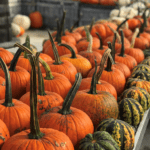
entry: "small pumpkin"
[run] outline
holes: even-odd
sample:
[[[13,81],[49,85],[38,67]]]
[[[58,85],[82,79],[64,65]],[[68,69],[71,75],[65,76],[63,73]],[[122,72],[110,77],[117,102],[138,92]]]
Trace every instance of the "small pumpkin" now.
[[[79,150],[91,150],[89,149],[95,150],[103,148],[101,149],[106,150],[110,150],[114,149],[116,150],[120,150],[120,149],[117,143],[116,142],[108,132],[104,131],[97,131],[92,134],[90,134],[90,133],[85,136],[85,138],[83,138],[80,142],[79,146]]]
[[[134,126],[136,129],[142,120],[144,115],[144,111],[142,107],[139,102],[135,100],[132,98],[126,98],[122,99],[119,103],[119,117],[118,117],[119,119],[124,121],[133,126]]]
[[[134,127],[130,125],[124,121],[117,119],[111,118],[107,118],[109,119],[105,119],[100,122],[96,129],[96,131],[105,131],[109,133],[117,143],[120,149],[121,150],[132,150],[134,146],[135,131]]]
[[[121,94],[120,99],[127,98],[132,98],[139,102],[143,108],[144,112],[150,107],[150,96],[148,92],[146,90],[139,87],[133,87],[135,86],[131,87],[128,89],[127,89]]]
[[[31,21],[31,27],[34,28],[41,28],[43,24],[43,18],[40,12],[38,11],[33,11],[35,12],[31,12],[29,15],[29,17]]]
[[[141,64],[137,65],[137,66],[133,68],[132,72],[134,72],[138,70],[142,70],[148,72],[150,72],[150,66],[144,64]]]

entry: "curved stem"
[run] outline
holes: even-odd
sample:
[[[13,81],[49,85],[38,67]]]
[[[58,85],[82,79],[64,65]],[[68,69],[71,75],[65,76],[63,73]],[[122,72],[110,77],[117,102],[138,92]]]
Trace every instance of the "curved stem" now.
[[[90,90],[88,93],[91,94],[97,94],[96,89],[96,85],[97,81],[96,83],[97,79],[96,81],[97,77],[96,79],[97,68],[97,64],[96,60],[94,60],[95,62],[95,71],[92,77],[91,85]]]
[[[32,69],[31,71],[30,84],[30,133],[28,135],[29,139],[39,139],[43,137],[44,135],[40,130],[38,119],[37,110],[37,83],[36,68],[37,60],[38,58],[32,55],[33,56],[29,55],[28,57],[29,57]]]
[[[130,19],[128,18],[126,19],[117,27],[116,31],[120,31],[119,30],[123,24],[124,24]]]
[[[110,61],[111,64],[114,64],[113,58],[111,57],[110,52],[111,52],[111,49],[109,48],[104,52],[103,56],[102,56],[101,63],[100,63],[100,67],[99,67],[100,68],[99,71],[98,70],[97,77],[96,78],[98,79],[96,81],[98,84],[101,77],[102,73],[104,69],[105,62],[107,61],[107,58],[108,58],[108,61]],[[109,45],[110,48],[111,43],[109,42],[108,46]],[[111,70],[111,65],[109,70]],[[109,67],[107,66],[107,67]],[[109,58],[108,57],[109,57]]]
[[[30,47],[30,38],[27,34],[26,39],[25,46],[32,51],[32,49]],[[24,52],[24,58],[27,58],[27,52]]]
[[[124,34],[122,30],[121,31],[121,42],[122,40],[121,53],[118,55],[124,57],[124,50],[125,52],[124,43]]]
[[[48,29],[48,34],[50,39],[50,43],[51,42],[54,55],[55,60],[54,64],[58,65],[63,63],[62,62],[60,59],[57,48],[56,47],[53,39],[49,30]]]
[[[1,105],[7,106],[5,107],[9,107],[14,106],[14,103],[12,101],[12,94],[11,81],[9,71],[6,64],[5,63],[1,57],[0,58],[0,64],[5,74],[6,89],[5,92],[5,102]]]
[[[102,50],[103,50],[103,44],[102,39],[98,32],[96,32],[96,34],[98,37],[100,41],[100,45],[99,49]]]
[[[104,69],[109,72],[109,71],[113,71],[112,70],[111,68],[113,63],[111,62],[113,62],[113,58],[112,57],[109,57],[107,61],[107,67]],[[112,49],[112,47],[111,42],[108,42],[108,46],[111,51]],[[112,58],[112,60],[110,59]]]
[[[130,48],[134,48],[135,40],[139,32],[139,28],[136,28],[134,33],[132,37]]]
[[[70,108],[73,100],[76,94],[76,93],[78,90],[81,83],[82,77],[81,73],[77,73],[76,75],[76,79],[73,86],[72,87],[68,93],[65,99],[63,104],[62,109],[61,109],[57,112],[63,115],[71,114],[72,112]]]
[[[39,64],[39,60],[38,62],[38,92],[39,90],[38,95],[44,96],[45,95],[46,95],[44,88],[44,83],[43,78]],[[38,53],[39,53],[39,52],[38,51]]]
[[[67,44],[64,44],[62,43],[57,45],[62,46],[63,46],[67,48],[67,50],[68,48],[71,53],[71,57],[69,58],[77,58],[76,55],[76,54],[72,47]]]
[[[39,62],[41,63],[44,68],[46,72],[46,76],[45,79],[50,80],[52,80],[54,78],[52,74],[49,66],[43,59],[39,58]],[[25,51],[29,54],[31,54],[35,55],[36,54],[24,46],[19,44],[20,43],[17,43],[13,46],[16,46],[20,48],[21,50]]]
[[[113,33],[116,33],[119,45],[120,43],[121,45],[121,41],[119,33],[108,25],[107,25],[111,30]]]
[[[88,42],[90,41],[90,33],[86,26],[84,28],[86,33],[86,37]]]

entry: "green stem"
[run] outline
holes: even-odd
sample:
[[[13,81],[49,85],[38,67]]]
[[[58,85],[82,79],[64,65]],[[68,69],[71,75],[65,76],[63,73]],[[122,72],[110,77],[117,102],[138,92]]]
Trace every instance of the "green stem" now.
[[[96,90],[96,86],[97,80],[96,82],[97,77],[96,79],[97,68],[97,64],[96,60],[94,60],[95,62],[95,71],[92,77],[91,85],[90,90],[88,93],[91,94],[97,94]]]
[[[96,34],[98,37],[100,41],[100,45],[99,49],[102,50],[104,49],[103,46],[102,38],[101,37],[97,31]]]
[[[21,51],[20,47],[15,54],[11,62],[10,66],[9,71],[14,71],[12,72],[16,71],[16,65],[18,60],[20,56],[23,51],[22,49]],[[26,43],[22,44],[25,45],[25,44]]]
[[[44,83],[43,78],[39,64],[39,61],[38,64],[38,91],[40,92],[37,94],[42,96],[46,95],[44,88]]]
[[[14,103],[12,101],[12,94],[11,81],[9,71],[6,64],[5,63],[1,57],[0,58],[0,64],[5,74],[6,89],[5,92],[5,102],[1,105],[7,106],[5,107],[10,107],[14,106]]]
[[[110,42],[108,43],[109,47],[107,50],[106,49],[103,55],[101,60],[100,67],[98,68],[100,68],[97,74],[97,78],[96,76],[97,80],[97,82],[96,80],[97,84],[98,84],[101,77],[102,73],[103,72],[105,63],[107,60],[107,58],[109,62],[110,60],[110,64],[114,64],[114,62],[112,56],[110,55],[111,51],[110,47],[111,49],[111,43]],[[109,70],[111,71],[111,65]],[[108,67],[108,62],[107,65]]]
[[[121,53],[118,55],[124,57],[124,50],[125,52],[124,43],[124,34],[122,30],[121,31],[121,42],[122,40]]]
[[[107,63],[107,67],[104,69],[109,72],[112,71],[112,67],[111,69],[112,65],[112,63],[110,58],[108,58]],[[108,42],[108,46],[112,51],[112,47],[111,42]]]
[[[55,60],[54,64],[58,65],[63,63],[62,62],[62,60],[61,62],[58,52],[58,51],[55,44],[53,39],[49,30],[48,29],[49,39],[50,37],[50,42],[51,42],[54,55]]]
[[[30,47],[30,38],[27,34],[26,39],[25,46],[32,51],[32,49]],[[24,52],[24,58],[27,58],[27,52]]]
[[[89,32],[90,34],[91,32],[91,31],[95,21],[95,20],[94,16],[90,25]]]
[[[49,66],[43,59],[39,58],[39,62],[41,63],[45,70],[46,74],[46,75],[45,79],[50,80],[52,80],[54,78],[52,74]],[[17,43],[13,46],[16,46],[20,48],[21,50],[25,51],[29,54],[33,54],[34,56],[34,53],[26,47],[22,45],[21,45],[18,43]]]
[[[84,28],[86,33],[86,37],[88,42],[90,41],[90,33],[86,26]]]
[[[82,78],[81,73],[77,73],[76,75],[76,79],[73,86],[72,87],[68,93],[65,99],[63,104],[62,109],[61,109],[57,112],[63,115],[71,114],[72,112],[72,110],[70,108],[73,100],[76,94],[76,93],[78,90],[81,83]]]
[[[89,44],[87,48],[87,52],[90,53],[94,52],[92,51],[93,39],[92,35],[89,33],[89,39],[90,37],[89,42]]]
[[[119,30],[123,24],[124,24],[130,19],[128,18],[126,19],[117,27],[116,31],[120,31]]]
[[[38,119],[37,110],[37,83],[36,69],[36,65],[37,63],[38,57],[32,55],[29,55],[29,57],[32,69],[31,73],[30,82],[30,133],[28,135],[29,139],[41,139],[44,135],[40,130]],[[36,55],[38,56],[40,54]]]
[[[67,48],[71,53],[71,57],[69,58],[77,58],[76,55],[76,54],[72,47],[67,44],[65,44],[61,43],[60,45],[59,43],[59,46],[63,46]]]

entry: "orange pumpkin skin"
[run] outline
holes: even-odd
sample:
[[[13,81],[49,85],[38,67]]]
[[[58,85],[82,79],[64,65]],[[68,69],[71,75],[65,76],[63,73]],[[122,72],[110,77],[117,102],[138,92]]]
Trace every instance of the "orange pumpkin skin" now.
[[[17,66],[16,67],[16,71],[9,71],[11,80],[12,92],[12,97],[18,99],[24,94],[26,93],[26,86],[30,79],[30,75],[29,72],[27,72],[24,68]],[[0,76],[4,77],[5,79],[5,75],[4,72],[0,67]]]
[[[43,23],[43,19],[41,13],[38,11],[36,11],[31,13],[30,12],[29,17],[31,21],[31,27],[35,28],[39,28],[42,27]]]
[[[101,54],[95,51],[90,52],[84,51],[80,51],[79,54],[85,58],[87,58],[90,62],[92,66],[93,69],[95,67],[95,63],[94,60],[96,59],[98,66],[100,64],[102,56]]]
[[[124,57],[120,56],[119,55],[121,54],[116,54],[115,59],[116,61],[124,64],[128,66],[128,67],[132,72],[132,70],[136,65],[137,67],[137,62],[132,56],[125,54]]]
[[[9,131],[5,123],[0,119],[0,150],[3,145],[5,141],[6,142],[10,137]]]
[[[66,36],[67,35],[72,35],[75,39],[77,43],[81,38],[82,40],[82,37],[80,33],[78,32],[73,32],[65,31]]]
[[[64,60],[66,60],[70,62],[74,65],[77,70],[77,72],[80,72],[81,73],[83,78],[85,78],[90,70],[92,69],[92,66],[88,59],[85,58],[80,55],[76,54],[76,57],[78,58],[71,59],[71,54],[67,54],[62,56],[59,58],[63,61]]]
[[[49,66],[52,72],[56,72],[63,75],[68,78],[71,83],[73,84],[75,80],[75,76],[77,72],[77,71],[73,64],[72,64],[68,61],[67,60],[63,60],[62,63],[63,64],[58,64],[58,65],[53,63],[56,61],[48,61],[47,63]],[[42,73],[45,73],[45,70],[43,66],[41,66],[41,69]]]
[[[38,139],[29,139],[28,135],[30,132],[30,130],[26,130],[19,133],[13,136],[7,140],[7,141],[3,146],[1,150],[12,150],[10,149],[18,150],[22,149],[31,150],[31,149],[38,150],[74,150],[73,144],[72,143],[68,137],[63,133],[53,129],[40,128],[40,131],[45,134],[44,135],[42,138]]]
[[[9,65],[14,56],[13,55],[12,53],[5,49],[0,47],[0,56],[6,64],[7,65]]]
[[[101,91],[105,91],[111,93],[116,99],[117,101],[117,94],[116,90],[112,85],[105,81],[101,80],[100,79],[98,84],[96,84],[96,90]],[[88,77],[90,78],[86,78],[82,79],[80,86],[78,91],[87,90],[85,89],[90,89],[91,83],[92,78]]]
[[[76,45],[76,41],[74,37],[71,35],[65,35],[60,38],[67,43],[70,43],[74,45],[75,46]]]
[[[14,104],[14,106],[12,107],[7,107],[3,105],[2,104],[6,101],[4,100],[0,100],[0,118],[6,125],[7,126],[10,133],[10,137],[11,136],[23,130],[31,128],[30,127],[30,107],[22,102],[21,102],[16,99],[12,99],[12,101]]]
[[[5,79],[4,78],[0,76],[0,100],[1,100],[5,98],[5,89],[6,91],[5,84]]]
[[[130,28],[133,32],[136,27],[140,27],[141,24],[139,20],[135,18],[131,18],[133,19],[130,19],[126,22],[128,22],[129,30]]]
[[[97,94],[88,94],[89,90],[82,90],[84,91],[79,91],[77,92],[72,104],[72,108],[73,107],[77,108],[85,112],[91,119],[95,128],[98,125],[101,120],[108,118],[113,118],[117,119],[118,115],[118,105],[116,99],[110,93],[102,91],[97,91]]]
[[[65,76],[55,72],[52,72],[52,75],[55,77],[51,80],[46,80],[44,77],[46,77],[46,74],[44,73],[42,74],[43,78],[44,78],[44,83],[45,91],[47,91],[54,92],[58,94],[63,98],[65,98],[67,94],[72,86],[69,80]],[[26,87],[26,92],[29,92],[30,90],[30,83],[29,81]]]
[[[82,51],[87,50],[89,43],[86,38],[83,38],[77,42],[76,47],[78,52]],[[98,38],[97,37],[93,37],[93,41],[92,48],[99,48],[100,46],[100,42]]]
[[[42,96],[41,95],[37,95],[38,102],[37,103],[37,113],[39,117],[43,112],[45,112],[47,110],[52,108],[53,107],[60,106],[62,105],[64,100],[63,99],[59,94],[52,92],[50,92],[46,91],[46,95]],[[22,96],[19,100],[28,105],[29,107],[30,105],[30,92],[28,92]]]
[[[134,57],[138,64],[142,61],[144,60],[144,54],[142,50],[138,48],[126,48],[125,50],[125,54],[129,55],[133,57]],[[115,51],[117,52],[115,53],[120,53],[121,50],[119,49]]]
[[[72,142],[74,146],[80,143],[78,142],[87,135],[86,134],[95,132],[94,131],[94,127],[92,122],[88,115],[86,114],[82,111],[78,109],[71,107],[72,113],[67,115],[63,115],[57,112],[62,108],[62,106],[58,106],[53,108],[41,115],[39,119],[39,123],[42,128],[50,128],[58,130],[64,133],[69,137]]]

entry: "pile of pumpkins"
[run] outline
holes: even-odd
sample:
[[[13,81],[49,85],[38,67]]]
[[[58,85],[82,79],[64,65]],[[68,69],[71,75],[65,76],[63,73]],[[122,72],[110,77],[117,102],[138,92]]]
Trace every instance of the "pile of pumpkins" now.
[[[90,25],[74,28],[77,23],[74,24],[71,29],[64,30],[66,12],[64,10],[62,19],[57,21],[57,30],[52,33],[48,30],[49,39],[43,40],[43,49],[41,53],[30,43],[30,39],[28,35],[25,41],[22,45],[17,43],[15,45],[18,49],[15,55],[0,47],[0,81],[1,85],[0,102],[0,134],[0,150],[20,149],[61,150],[87,150],[106,149],[129,150],[134,148],[134,142],[135,134],[139,125],[143,118],[144,112],[150,108],[150,67],[149,46],[150,48],[149,20],[146,16],[145,12],[140,16],[125,20],[118,27],[115,23],[105,20],[101,20],[96,22],[92,21]],[[129,28],[123,27],[124,22],[127,22]]]

